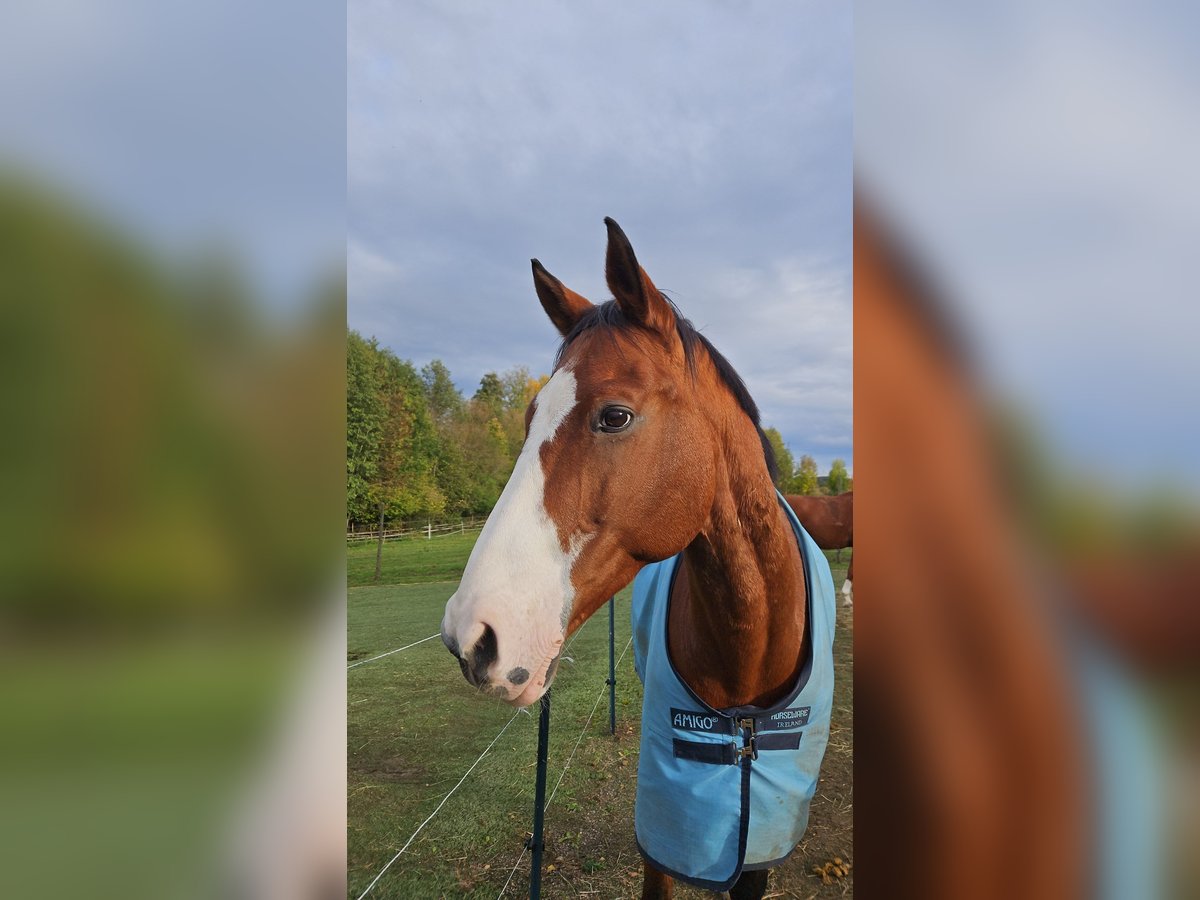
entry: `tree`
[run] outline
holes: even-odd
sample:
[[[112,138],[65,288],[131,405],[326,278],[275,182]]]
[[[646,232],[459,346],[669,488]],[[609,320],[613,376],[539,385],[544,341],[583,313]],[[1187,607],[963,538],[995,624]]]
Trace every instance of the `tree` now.
[[[352,522],[372,521],[385,527],[389,519],[491,512],[510,474],[524,440],[524,413],[549,376],[534,378],[526,367],[515,367],[500,375],[487,372],[474,396],[467,401],[457,389],[446,364],[435,359],[417,372],[411,363],[398,359],[392,352],[349,331],[346,356],[347,380],[347,517]],[[381,546],[377,551],[377,569],[381,566]]]
[[[525,413],[528,406],[527,389],[532,379],[527,367],[519,366],[508,370],[499,377],[503,390],[503,403],[496,416],[503,432],[506,452],[514,463],[524,442],[525,434]]]
[[[810,455],[804,454],[801,458],[797,469],[795,483],[796,493],[807,495],[819,495],[818,471],[816,462]]]
[[[831,465],[827,481],[827,485],[830,493],[835,495],[845,493],[849,488],[849,477],[844,460],[840,459],[834,459]]]
[[[484,375],[480,382],[480,386],[473,397],[474,402],[484,405],[494,414],[498,414],[504,405],[505,397],[505,388],[498,375],[492,371]]]
[[[422,368],[421,374],[424,385],[429,411],[436,422],[443,422],[460,413],[464,403],[464,399],[452,380],[449,370],[441,360],[436,359]]]
[[[505,409],[518,411],[523,414],[528,403],[525,398],[527,385],[531,379],[529,369],[524,366],[519,366],[506,371],[500,379],[503,390],[503,405]]]
[[[526,408],[550,379],[551,375],[543,375],[536,379],[530,377],[525,386],[522,409]]]
[[[795,463],[792,455],[784,443],[779,431],[773,427],[765,430],[765,434],[774,453],[778,471],[775,481],[776,487],[785,492],[793,479]]]
[[[368,342],[354,331],[349,331],[347,337],[346,360],[346,444],[347,516],[350,521],[364,522],[370,515],[369,486],[376,476],[378,467],[378,443],[384,422],[384,408],[380,394],[376,366],[377,350],[374,341]]]
[[[379,532],[376,561],[375,581],[380,579],[384,527],[387,519],[421,514],[438,515],[444,510],[445,500],[434,479],[438,450],[437,437],[425,395],[424,384],[410,362],[400,360],[388,350],[380,350],[376,353],[378,382],[385,416],[380,435],[377,470],[367,492],[377,511]]]
[[[449,427],[449,438],[464,461],[462,493],[464,510],[475,513],[487,513],[492,509],[512,469],[515,460],[502,424],[497,416],[493,415],[487,405],[473,400],[468,406],[462,419]]]
[[[455,429],[462,426],[456,422],[439,430],[434,468],[436,484],[445,501],[445,509],[447,513],[462,515],[477,511],[470,468],[459,444],[455,439]]]

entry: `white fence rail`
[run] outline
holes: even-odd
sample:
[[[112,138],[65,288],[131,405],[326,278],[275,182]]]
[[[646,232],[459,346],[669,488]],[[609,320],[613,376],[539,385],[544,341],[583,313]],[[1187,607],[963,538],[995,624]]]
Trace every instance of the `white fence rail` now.
[[[454,534],[462,534],[480,530],[486,521],[486,517],[471,517],[448,523],[405,524],[394,528],[385,528],[383,532],[384,541],[407,539],[427,539]],[[347,542],[374,541],[379,540],[379,529],[368,531],[347,531],[346,538]]]

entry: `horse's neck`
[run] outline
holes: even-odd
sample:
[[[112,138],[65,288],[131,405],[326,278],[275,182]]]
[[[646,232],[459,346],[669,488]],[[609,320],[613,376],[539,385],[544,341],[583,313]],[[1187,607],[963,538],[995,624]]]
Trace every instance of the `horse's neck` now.
[[[767,706],[783,698],[798,676],[805,621],[805,591],[802,563],[794,535],[769,480],[735,476],[719,487],[707,526],[687,548],[672,591],[669,622],[669,649],[678,674],[701,698],[716,708],[753,704]]]

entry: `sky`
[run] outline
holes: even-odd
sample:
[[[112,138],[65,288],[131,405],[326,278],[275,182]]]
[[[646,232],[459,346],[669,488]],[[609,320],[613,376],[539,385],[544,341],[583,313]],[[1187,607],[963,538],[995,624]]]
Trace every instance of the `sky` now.
[[[343,4],[325,0],[263,0],[251,4],[222,0],[185,4],[140,0],[54,0],[44,3],[0,3],[0,174],[35,179],[85,206],[153,250],[175,260],[220,250],[240,267],[256,298],[283,315],[305,310],[316,284],[342,265],[345,231],[345,24]]]
[[[861,181],[941,282],[984,373],[1005,402],[1023,411],[1064,466],[1110,487],[1138,490],[1167,484],[1200,499],[1200,405],[1195,400],[1200,378],[1200,305],[1195,302],[1196,249],[1200,238],[1200,121],[1195,114],[1200,87],[1200,59],[1194,51],[1200,11],[1196,4],[1017,0],[1002,4],[863,0],[856,4],[856,151]]]
[[[601,299],[604,215],[620,220],[650,273],[742,372],[765,413],[796,452],[850,459],[851,359],[849,246],[852,119],[859,171],[935,264],[986,367],[1077,461],[1114,473],[1171,471],[1200,487],[1200,419],[1190,389],[1200,381],[1200,306],[1192,302],[1200,206],[1194,160],[1200,153],[1196,4],[1017,0],[1006,4],[857,0],[853,55],[849,4],[679,3],[616,11],[591,3],[454,4],[289,2],[176,4],[56,2],[0,5],[0,169],[38,172],[160,246],[184,253],[207,241],[230,245],[273,303],[300,308],[314,280],[348,254],[351,323],[419,364],[441,356],[468,392],[487,370],[548,368],[556,337],[533,300],[527,260],[535,255],[570,285]]]
[[[484,373],[525,365],[536,375],[549,372],[559,337],[536,301],[528,261],[536,256],[562,282],[598,303],[611,296],[604,285],[605,215],[620,222],[651,278],[736,367],[760,407],[764,425],[778,427],[793,454],[811,453],[824,473],[835,457],[852,466],[851,194],[852,174],[852,26],[850,4],[669,3],[620,6],[599,3],[393,4],[369,1],[348,6],[348,325],[419,366],[440,358],[469,396]]]

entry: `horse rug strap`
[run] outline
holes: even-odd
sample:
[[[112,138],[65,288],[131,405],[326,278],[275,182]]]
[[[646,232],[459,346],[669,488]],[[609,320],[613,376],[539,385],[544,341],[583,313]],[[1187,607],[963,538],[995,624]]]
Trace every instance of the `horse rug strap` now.
[[[768,710],[752,706],[717,711],[696,696],[677,674],[669,657],[666,632],[670,589],[680,556],[646,566],[634,581],[632,612],[636,671],[644,686],[641,741],[634,822],[639,850],[656,868],[682,881],[714,891],[728,891],[744,870],[771,868],[785,861],[803,836],[828,737],[834,680],[832,650],[836,613],[834,588],[827,560],[780,495],[780,502],[796,535],[802,555],[807,597],[807,623],[802,672],[787,698]]]

